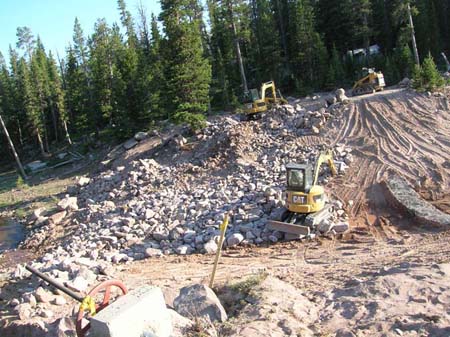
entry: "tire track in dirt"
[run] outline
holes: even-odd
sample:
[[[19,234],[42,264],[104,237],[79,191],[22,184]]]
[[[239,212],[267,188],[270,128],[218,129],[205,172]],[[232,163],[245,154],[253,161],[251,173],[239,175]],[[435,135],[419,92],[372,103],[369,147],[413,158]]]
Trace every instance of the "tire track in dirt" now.
[[[429,97],[411,91],[400,91],[393,94],[367,96],[356,100],[344,109],[342,116],[335,121],[326,136],[333,145],[339,143],[352,147],[355,159],[343,178],[336,179],[332,185],[333,194],[347,204],[349,200],[353,200],[353,205],[347,207],[354,225],[365,227],[376,237],[393,237],[394,233],[389,231],[385,221],[381,219],[383,212],[380,191],[374,192],[374,186],[394,172],[406,178],[414,185],[420,185],[427,181],[427,187],[440,191],[441,195],[450,195],[450,165],[450,113],[447,99],[433,96]],[[447,201],[433,200],[438,204],[446,205]],[[436,198],[437,193],[431,193]]]

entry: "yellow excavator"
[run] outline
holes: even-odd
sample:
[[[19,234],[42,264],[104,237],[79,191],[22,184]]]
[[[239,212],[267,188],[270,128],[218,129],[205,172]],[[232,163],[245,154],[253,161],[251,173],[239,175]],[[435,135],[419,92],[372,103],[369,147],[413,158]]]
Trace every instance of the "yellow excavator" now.
[[[244,113],[247,119],[251,119],[256,117],[259,113],[267,111],[273,104],[288,104],[287,100],[282,96],[280,91],[276,89],[274,81],[270,81],[262,84],[260,94],[257,89],[250,89],[248,94],[244,103],[245,105]]]
[[[318,185],[318,178],[321,165],[326,162],[328,165],[333,176],[338,174],[333,159],[333,154],[332,150],[327,150],[320,153],[314,165],[309,164],[300,164],[290,163],[286,165],[287,184],[286,191],[286,210],[281,214],[279,219],[268,221],[268,228],[272,230],[276,230],[287,233],[301,235],[308,235],[310,232],[310,227],[319,221],[321,217],[321,212],[325,212],[325,192],[323,186]]]
[[[372,68],[363,68],[363,77],[357,81],[355,83],[353,87],[352,92],[353,96],[362,95],[384,90],[385,85],[385,81],[384,76],[382,72],[377,72]]]

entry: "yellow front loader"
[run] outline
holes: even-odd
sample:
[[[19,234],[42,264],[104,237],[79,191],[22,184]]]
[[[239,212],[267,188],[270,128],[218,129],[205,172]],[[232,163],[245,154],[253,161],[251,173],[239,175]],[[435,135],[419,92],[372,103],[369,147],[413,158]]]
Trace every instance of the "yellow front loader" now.
[[[247,118],[248,119],[254,118],[258,114],[266,111],[274,104],[288,104],[287,100],[283,98],[280,91],[276,89],[274,81],[270,81],[262,84],[260,94],[257,89],[251,89],[245,102],[244,101],[245,107],[244,113]]]
[[[305,235],[309,234],[310,229],[307,225],[315,222],[314,218],[325,208],[325,192],[323,187],[317,184],[321,165],[326,161],[332,174],[336,176],[337,172],[333,159],[333,154],[330,149],[321,153],[318,157],[314,165],[309,164],[299,164],[291,163],[286,165],[287,184],[286,191],[286,210],[278,220],[272,220],[268,222],[269,229],[276,230],[293,234],[301,234]]]
[[[372,68],[363,68],[364,74],[362,78],[355,82],[352,91],[353,96],[368,94],[373,93],[384,90],[385,85],[385,81],[384,76],[382,72],[377,72]]]

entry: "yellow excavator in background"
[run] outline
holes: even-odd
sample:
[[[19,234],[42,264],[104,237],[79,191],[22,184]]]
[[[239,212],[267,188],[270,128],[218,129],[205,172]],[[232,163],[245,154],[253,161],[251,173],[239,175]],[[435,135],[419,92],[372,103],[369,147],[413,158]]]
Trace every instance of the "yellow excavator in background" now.
[[[280,219],[268,221],[268,229],[299,235],[308,235],[310,232],[310,226],[316,223],[317,219],[320,219],[320,213],[325,209],[325,192],[323,187],[317,184],[321,165],[325,162],[327,163],[333,176],[338,174],[333,159],[333,154],[332,150],[328,150],[321,153],[318,157],[314,165],[309,164],[300,164],[290,163],[286,165],[287,182],[286,193],[286,210],[280,215]]]
[[[372,68],[363,68],[363,72],[364,74],[362,78],[355,82],[352,91],[353,96],[362,95],[384,90],[385,84],[384,76],[382,72],[377,72]]]
[[[280,91],[276,89],[275,84],[273,81],[262,83],[261,87],[261,91],[260,95],[257,89],[250,89],[250,90],[244,103],[245,105],[244,113],[247,119],[255,118],[258,113],[264,112],[268,110],[273,104],[288,104],[287,100],[282,96]]]

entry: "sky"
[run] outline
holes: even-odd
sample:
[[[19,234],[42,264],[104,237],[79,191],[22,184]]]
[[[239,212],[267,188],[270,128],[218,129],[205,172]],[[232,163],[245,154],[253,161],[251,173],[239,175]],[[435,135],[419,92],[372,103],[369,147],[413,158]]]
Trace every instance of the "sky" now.
[[[109,24],[120,21],[119,13],[116,0],[0,0],[0,51],[8,61],[8,51],[10,43],[15,49],[17,40],[16,35],[17,27],[28,26],[35,37],[39,35],[47,51],[50,50],[56,55],[57,51],[61,57],[65,54],[65,49],[72,40],[74,19],[78,17],[85,36],[90,35],[93,31],[95,21],[99,18],[105,18]],[[148,14],[149,19],[152,12],[158,15],[160,10],[160,4],[158,0],[125,0],[128,10],[132,13],[133,17],[137,18],[137,4],[141,1]]]

